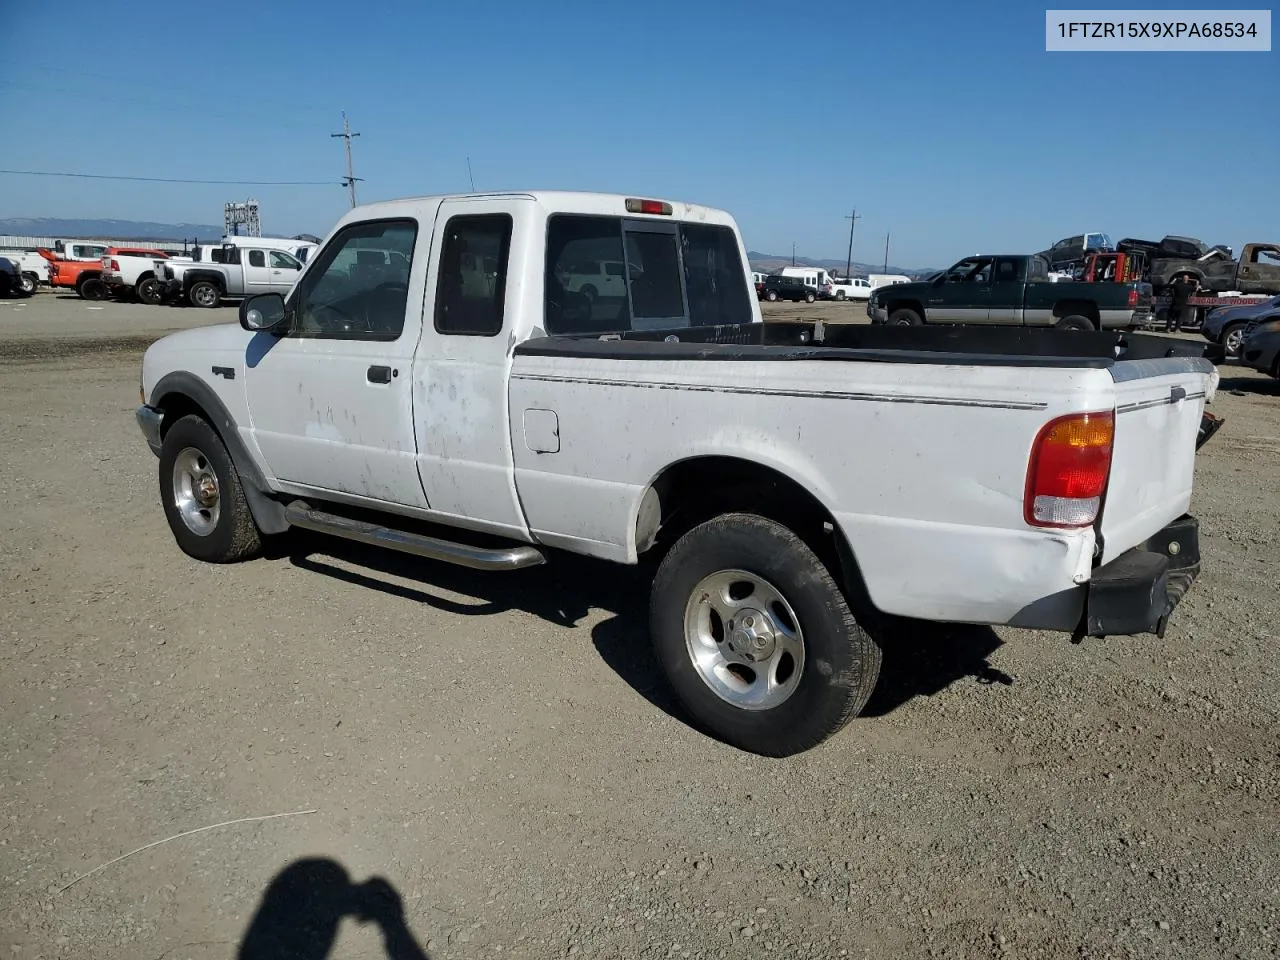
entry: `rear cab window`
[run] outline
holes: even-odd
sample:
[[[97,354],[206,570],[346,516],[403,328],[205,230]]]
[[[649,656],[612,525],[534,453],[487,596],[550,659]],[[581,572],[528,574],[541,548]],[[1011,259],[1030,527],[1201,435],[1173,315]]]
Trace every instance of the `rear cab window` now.
[[[664,220],[555,213],[549,218],[546,257],[544,320],[548,334],[567,335],[650,330],[709,325],[738,325],[752,322],[747,275],[733,230],[727,226]],[[606,264],[608,283],[594,284],[582,269],[583,263]]]

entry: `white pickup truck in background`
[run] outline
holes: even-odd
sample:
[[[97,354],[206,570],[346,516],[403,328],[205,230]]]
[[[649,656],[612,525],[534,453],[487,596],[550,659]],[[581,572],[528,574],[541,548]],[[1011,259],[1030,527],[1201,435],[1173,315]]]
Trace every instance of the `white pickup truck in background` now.
[[[41,284],[48,285],[50,278],[50,269],[48,260],[33,250],[0,250],[0,255],[16,264],[20,274],[20,291],[25,295],[34,294]]]
[[[840,301],[848,299],[865,301],[869,299],[872,289],[868,280],[861,278],[833,279],[832,278],[830,297]]]
[[[678,698],[701,728],[748,751],[780,756],[807,749],[829,737],[864,707],[875,686],[890,618],[1021,626],[1081,637],[1162,631],[1200,567],[1197,521],[1189,515],[1196,448],[1222,422],[1204,414],[1219,375],[1193,342],[1126,333],[762,323],[734,218],[704,206],[599,194],[513,193],[422,198],[361,206],[343,216],[288,294],[257,295],[240,304],[240,323],[187,330],[155,342],[143,357],[138,423],[157,458],[160,497],[174,540],[189,557],[225,563],[258,555],[264,539],[300,527],[491,572],[542,564],[558,549],[622,564],[654,563],[649,622],[657,656]],[[559,280],[585,259],[626,263],[629,282],[612,295],[573,293]]]
[[[111,247],[101,259],[102,267],[101,279],[109,295],[118,299],[134,296],[141,302],[154,305],[162,302],[163,287],[157,275],[158,268],[170,258],[162,251],[148,251]]]

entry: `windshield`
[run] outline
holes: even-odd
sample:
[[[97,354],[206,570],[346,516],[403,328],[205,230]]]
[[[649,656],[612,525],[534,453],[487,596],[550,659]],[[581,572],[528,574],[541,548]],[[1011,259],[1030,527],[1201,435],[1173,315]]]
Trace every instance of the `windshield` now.
[[[1092,233],[1086,235],[1086,247],[1094,249],[1105,250],[1114,250],[1115,248],[1109,235],[1104,233]]]

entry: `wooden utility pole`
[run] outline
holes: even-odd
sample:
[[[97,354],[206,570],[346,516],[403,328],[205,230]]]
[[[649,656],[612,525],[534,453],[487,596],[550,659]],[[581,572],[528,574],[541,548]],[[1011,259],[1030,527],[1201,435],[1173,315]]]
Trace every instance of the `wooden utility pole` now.
[[[353,174],[353,165],[351,145],[351,138],[361,135],[350,131],[348,119],[343,110],[343,132],[331,134],[331,138],[343,138],[345,142],[347,173],[345,185],[349,187],[351,207],[356,207],[357,203],[355,184],[359,178],[355,178]]]
[[[849,278],[851,273],[852,251],[855,224],[857,220],[861,219],[856,213],[856,208],[854,208],[851,213],[844,218],[851,220],[847,262],[845,275],[845,279]]]

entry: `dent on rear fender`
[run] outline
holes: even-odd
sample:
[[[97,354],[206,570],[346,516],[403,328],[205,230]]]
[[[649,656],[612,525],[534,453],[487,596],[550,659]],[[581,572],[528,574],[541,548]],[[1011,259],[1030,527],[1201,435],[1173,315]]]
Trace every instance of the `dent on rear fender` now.
[[[1048,598],[1072,590],[1088,578],[1093,552],[1093,532],[1047,534],[1031,530],[1002,529],[841,513],[836,517],[857,559],[872,603],[884,613],[929,620],[1011,625],[1022,610]]]

